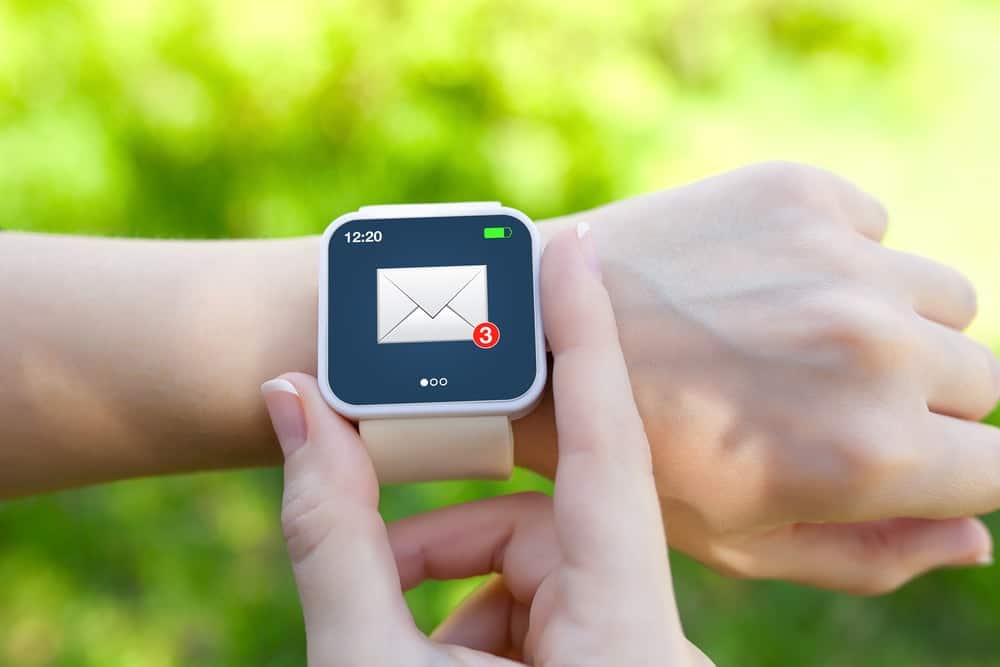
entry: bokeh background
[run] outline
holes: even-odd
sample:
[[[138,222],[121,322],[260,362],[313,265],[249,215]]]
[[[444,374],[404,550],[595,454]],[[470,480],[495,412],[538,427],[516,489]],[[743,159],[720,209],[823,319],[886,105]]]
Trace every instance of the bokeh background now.
[[[984,341],[1000,346],[1000,167],[1000,3],[995,1],[669,0],[543,2],[411,0],[0,0],[0,227],[26,230],[163,237],[260,237],[318,233],[336,214],[373,202],[500,199],[541,218],[684,182],[749,162],[780,157],[818,164],[846,174],[883,198],[894,215],[890,244],[956,264],[981,288],[982,315],[972,331]],[[277,471],[253,471],[136,481],[0,504],[0,666],[303,665],[305,637],[277,523],[280,481]],[[730,581],[675,555],[679,595],[689,635],[722,665],[892,665],[961,667],[1000,664],[1000,568],[932,574],[885,599],[858,599],[781,584]],[[454,483],[386,489],[382,504],[388,518],[515,488],[547,488],[544,481],[520,472],[513,485]],[[408,596],[419,624],[429,630],[476,582],[425,585]]]

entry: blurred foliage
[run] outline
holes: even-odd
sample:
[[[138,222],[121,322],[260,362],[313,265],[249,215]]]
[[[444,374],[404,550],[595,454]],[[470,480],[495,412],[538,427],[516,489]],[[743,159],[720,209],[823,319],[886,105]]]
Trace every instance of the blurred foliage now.
[[[882,2],[797,0],[504,2],[423,0],[244,0],[0,0],[0,226],[26,230],[173,237],[277,236],[319,232],[338,213],[374,202],[501,199],[541,219],[760,159],[780,157],[818,163],[849,175],[883,197],[895,214],[891,243],[957,264],[979,283],[984,313],[973,332],[988,342],[1000,342],[1000,225],[993,224],[1000,173],[995,161],[1000,135],[1000,5],[985,1]],[[137,481],[7,503],[0,508],[0,664],[19,666],[302,665],[305,657],[300,615],[277,524],[281,480],[274,470]],[[729,581],[679,556],[674,563],[688,634],[722,665],[892,665],[960,667],[997,664],[1000,581],[990,570],[936,573],[884,599],[862,600],[782,584]],[[386,489],[382,506],[388,519],[474,497],[548,485],[523,472],[510,484],[434,484]],[[421,627],[429,630],[476,582],[425,585],[407,596]]]

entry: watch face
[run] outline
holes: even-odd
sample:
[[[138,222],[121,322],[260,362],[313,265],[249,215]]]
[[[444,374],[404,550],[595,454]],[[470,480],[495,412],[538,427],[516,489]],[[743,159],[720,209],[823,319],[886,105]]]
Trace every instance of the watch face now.
[[[329,239],[327,275],[327,372],[330,388],[339,400],[357,406],[496,401],[511,401],[524,395],[534,384],[537,371],[535,283],[532,232],[522,220],[506,214],[464,216],[350,220],[336,228]]]

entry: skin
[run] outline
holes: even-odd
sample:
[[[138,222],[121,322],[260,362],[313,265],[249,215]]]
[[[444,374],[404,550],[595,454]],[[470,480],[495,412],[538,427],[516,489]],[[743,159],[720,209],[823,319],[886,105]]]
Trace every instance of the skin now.
[[[409,518],[387,530],[378,512],[378,483],[363,444],[352,425],[326,408],[313,377],[291,373],[262,387],[286,458],[282,521],[303,606],[310,665],[434,665],[477,666],[522,665],[711,665],[683,636],[673,592],[648,442],[632,395],[609,297],[602,285],[591,241],[569,230],[553,240],[546,252],[541,275],[546,329],[554,358],[553,388],[560,455],[553,498],[532,494],[498,497]],[[430,640],[416,629],[401,592],[427,578],[458,578],[491,572],[500,575],[461,606]],[[633,555],[623,567],[622,552]]]
[[[862,594],[889,592],[922,572],[940,566],[991,563],[992,543],[987,530],[974,516],[1000,507],[1000,431],[976,422],[988,414],[1000,396],[1000,367],[990,350],[960,333],[976,315],[976,293],[969,281],[952,268],[881,246],[888,220],[882,204],[843,179],[821,170],[780,163],[760,165],[571,217],[592,223],[618,319],[635,395],[649,435],[671,544],[716,568],[738,576],[783,579]],[[535,470],[552,471],[553,461],[532,460]]]
[[[888,217],[879,202],[831,173],[799,165],[772,162],[540,224],[545,239],[580,221],[589,222],[617,321],[636,401],[650,441],[662,508],[672,545],[729,575],[780,579],[860,593],[883,593],[934,567],[988,562],[992,552],[991,536],[974,516],[1000,507],[1000,431],[977,422],[1000,397],[1000,367],[992,353],[960,332],[976,314],[975,289],[955,270],[880,246]],[[129,477],[276,463],[281,457],[255,388],[286,369],[315,373],[316,239],[208,242],[132,241],[0,233],[0,312],[9,313],[0,335],[0,495],[8,497]],[[535,413],[514,423],[518,463],[550,476],[556,472],[555,420],[550,396]]]

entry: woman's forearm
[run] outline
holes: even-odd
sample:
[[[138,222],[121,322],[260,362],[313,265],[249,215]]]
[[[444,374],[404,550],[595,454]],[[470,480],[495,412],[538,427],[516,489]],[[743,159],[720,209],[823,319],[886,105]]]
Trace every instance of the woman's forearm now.
[[[315,374],[317,237],[261,241],[150,241],[21,234],[0,234],[0,483],[0,498],[123,478],[198,470],[265,465],[281,461],[258,391],[261,381],[293,369]],[[551,434],[550,418],[524,420],[517,428],[522,452],[531,452],[530,441]]]
[[[315,370],[316,239],[201,242],[117,240],[4,233],[0,239],[0,496],[12,496],[126,477],[269,463],[279,460],[258,395],[259,382],[286,369]]]

